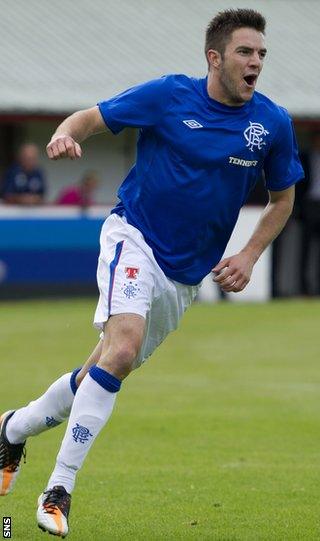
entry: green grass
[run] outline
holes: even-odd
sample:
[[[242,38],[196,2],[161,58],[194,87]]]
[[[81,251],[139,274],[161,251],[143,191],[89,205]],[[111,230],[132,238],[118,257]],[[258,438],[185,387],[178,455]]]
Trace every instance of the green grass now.
[[[123,386],[111,421],[96,441],[78,478],[72,504],[70,541],[140,541],[175,540],[258,541],[311,541],[320,539],[319,505],[320,441],[319,301],[275,302],[264,305],[195,305],[187,313],[179,330],[171,335],[144,367],[132,374]],[[72,301],[5,303],[0,304],[1,410],[18,407],[38,395],[60,374],[80,364],[96,341],[96,334],[90,325],[95,302],[80,299]],[[63,432],[62,426],[28,441],[28,456],[13,494],[0,499],[1,516],[13,516],[13,540],[32,541],[50,538],[38,530],[35,523],[36,501],[50,474]]]

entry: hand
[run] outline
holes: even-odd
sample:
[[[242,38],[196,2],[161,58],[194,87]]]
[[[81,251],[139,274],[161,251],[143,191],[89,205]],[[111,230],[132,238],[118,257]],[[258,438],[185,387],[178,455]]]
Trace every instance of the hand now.
[[[211,270],[217,275],[213,279],[221,288],[224,292],[240,292],[246,287],[250,280],[255,260],[252,255],[241,251],[240,253],[222,260]]]
[[[71,136],[65,135],[60,135],[58,136],[54,136],[49,143],[46,148],[48,157],[51,159],[56,160],[63,158],[69,158],[73,160],[82,157],[82,150],[80,144],[75,141]]]

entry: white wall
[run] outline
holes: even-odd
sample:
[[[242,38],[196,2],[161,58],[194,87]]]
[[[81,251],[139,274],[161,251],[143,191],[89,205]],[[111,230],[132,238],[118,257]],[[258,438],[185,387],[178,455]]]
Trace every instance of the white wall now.
[[[234,302],[238,302],[265,301],[271,298],[271,272],[272,266],[270,246],[262,255],[254,267],[251,279],[248,285],[242,292],[236,293],[231,293],[227,295],[229,301]],[[251,235],[262,211],[261,207],[244,207],[241,212],[235,229],[227,247],[224,257],[230,256],[239,252],[245,244]],[[203,282],[199,296],[200,302],[216,302],[219,298],[218,286],[212,282],[212,277],[210,274]]]

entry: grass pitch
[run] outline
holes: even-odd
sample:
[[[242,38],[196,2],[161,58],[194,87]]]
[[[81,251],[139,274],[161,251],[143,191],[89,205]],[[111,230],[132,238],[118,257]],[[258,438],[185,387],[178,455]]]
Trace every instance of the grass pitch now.
[[[78,478],[71,511],[69,540],[82,541],[155,541],[159,540],[274,541],[311,541],[320,539],[319,496],[320,438],[319,301],[304,302],[275,302],[264,305],[195,305],[187,313],[179,330],[171,335],[146,364],[128,378],[121,391],[111,420],[96,441]],[[90,327],[95,301],[80,300],[4,303],[0,304],[1,411],[18,407],[37,396],[60,374],[80,364],[96,341],[96,332]],[[12,540],[21,541],[52,539],[36,528],[35,515],[37,497],[44,487],[52,468],[64,428],[58,427],[28,441],[27,464],[23,466],[14,493],[0,500],[1,516],[12,516]]]

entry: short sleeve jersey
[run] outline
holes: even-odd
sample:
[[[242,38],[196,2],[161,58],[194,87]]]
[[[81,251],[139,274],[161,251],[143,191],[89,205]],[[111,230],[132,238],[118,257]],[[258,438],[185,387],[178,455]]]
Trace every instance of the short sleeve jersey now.
[[[121,185],[118,194],[120,202],[112,211],[126,216],[128,222],[140,230],[151,248],[160,267],[169,278],[190,285],[198,284],[221,258],[234,228],[241,208],[245,202],[249,193],[264,170],[267,188],[272,191],[284,190],[304,177],[298,154],[292,123],[287,111],[256,91],[251,100],[242,106],[236,107],[227,106],[210,98],[207,91],[207,79],[196,79],[181,75],[169,75],[132,88],[108,100],[98,103],[101,114],[108,128],[116,135],[125,127],[139,127],[136,162]]]

